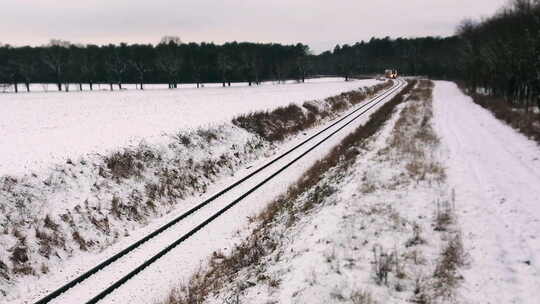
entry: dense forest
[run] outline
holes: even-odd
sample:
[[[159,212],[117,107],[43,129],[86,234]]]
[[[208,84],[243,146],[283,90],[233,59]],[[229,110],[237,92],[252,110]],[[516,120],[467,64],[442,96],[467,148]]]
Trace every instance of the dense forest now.
[[[458,58],[461,66],[461,78],[474,92],[478,88],[482,88],[487,94],[504,98],[508,102],[516,106],[522,106],[527,110],[529,105],[536,103],[540,108],[540,0],[514,0],[506,7],[500,10],[496,15],[481,22],[466,20],[459,26],[458,33],[461,40]]]
[[[470,89],[483,88],[487,94],[503,97],[513,103],[524,104],[540,103],[540,0],[512,0],[494,16],[480,21],[467,20],[457,27],[457,34],[451,37],[397,38],[374,38],[351,45],[340,45],[319,55],[310,54],[308,46],[300,43],[295,45],[246,43],[235,42],[218,45],[211,43],[182,43],[178,37],[164,37],[158,45],[127,44],[99,46],[93,45],[76,45],[62,40],[52,40],[47,46],[33,47],[11,47],[7,45],[0,46],[0,82],[13,87],[18,92],[17,84],[26,84],[25,89],[29,89],[28,83],[41,82],[56,83],[58,90],[66,89],[65,83],[88,83],[91,90],[93,83],[108,83],[111,89],[121,88],[122,83],[139,83],[142,90],[145,83],[169,83],[169,88],[176,88],[179,83],[221,82],[225,87],[232,81],[243,81],[253,84],[265,80],[303,79],[315,75],[340,75],[346,78],[378,74],[388,68],[398,69],[402,75],[423,75],[435,78],[463,80]]]
[[[441,78],[452,78],[457,77],[459,73],[455,51],[460,45],[460,37],[450,37],[446,38],[432,37],[405,39],[401,38],[393,39],[387,37],[382,39],[373,38],[367,42],[363,41],[352,45],[336,46],[333,51],[328,51],[316,56],[312,56],[313,71],[320,74],[335,74],[345,76],[372,74],[380,74],[386,69],[390,68],[399,70],[401,74],[410,75],[426,75]]]
[[[98,46],[94,45],[76,45],[62,40],[52,40],[47,46],[33,47],[16,47],[4,46],[0,47],[0,83],[11,84],[17,92],[17,84],[23,83],[28,91],[30,83],[48,82],[57,84],[58,90],[67,89],[66,83],[87,84],[91,90],[95,83],[110,83],[110,89],[121,88],[123,83],[139,83],[142,90],[145,83],[168,83],[170,88],[176,88],[179,83],[186,82],[199,84],[203,82],[222,82],[224,86],[229,85],[231,81],[245,81],[251,84],[266,79],[282,80],[289,78],[302,78],[304,72],[301,66],[309,48],[303,44],[291,45],[243,43],[227,43],[223,45],[216,45],[212,43],[195,43],[183,44],[178,37],[164,37],[158,45],[127,44]]]
[[[111,89],[121,88],[122,83],[169,83],[169,88],[175,88],[180,83],[222,82],[224,86],[233,81],[244,81],[252,84],[264,80],[272,80],[297,79],[302,82],[307,76],[318,75],[340,75],[347,78],[367,74],[379,74],[387,68],[394,68],[407,75],[428,75],[447,78],[457,76],[457,66],[452,56],[459,42],[457,37],[443,38],[389,39],[373,39],[353,45],[336,46],[333,51],[328,51],[316,56],[310,54],[308,46],[299,43],[295,45],[240,43],[235,42],[218,45],[207,43],[198,44],[194,43],[184,44],[176,37],[164,37],[159,45],[126,44],[101,46],[91,45],[75,45],[65,41],[52,40],[48,46],[34,47],[11,47],[7,45],[0,47],[0,83],[10,84],[15,90],[19,90],[16,84],[25,84],[24,89],[29,90],[29,84],[43,82],[56,83],[59,91],[66,87],[65,83],[89,84],[91,89],[93,83],[108,83]]]

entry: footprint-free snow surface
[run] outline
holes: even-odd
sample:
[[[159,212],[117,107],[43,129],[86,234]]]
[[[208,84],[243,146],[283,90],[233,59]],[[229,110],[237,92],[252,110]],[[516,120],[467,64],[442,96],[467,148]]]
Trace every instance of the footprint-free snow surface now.
[[[540,147],[497,119],[489,112],[472,102],[470,98],[462,94],[455,84],[447,82],[437,82],[434,94],[434,110],[437,131],[448,153],[448,173],[450,186],[455,188],[458,216],[462,229],[465,248],[470,256],[470,267],[464,271],[464,286],[461,290],[465,297],[476,303],[540,303]]]
[[[269,109],[293,103],[325,98],[346,91],[376,84],[377,80],[363,80],[346,82],[339,78],[315,79],[302,84],[293,83],[277,85],[270,83],[252,87],[245,86],[225,88],[208,87],[199,89],[187,88],[172,90],[168,89],[140,91],[133,90],[109,92],[105,91],[60,93],[56,92],[43,92],[16,94],[0,94],[0,101],[2,108],[0,115],[0,175],[17,175],[45,169],[56,163],[65,162],[67,158],[77,158],[88,153],[102,153],[132,144],[136,144],[143,140],[152,143],[163,139],[163,134],[170,134],[182,129],[222,123],[241,113]]]

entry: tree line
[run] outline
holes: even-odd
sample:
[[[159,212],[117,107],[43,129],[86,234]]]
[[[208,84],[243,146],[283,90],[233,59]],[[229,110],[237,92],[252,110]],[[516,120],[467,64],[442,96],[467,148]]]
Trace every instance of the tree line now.
[[[524,107],[527,111],[532,104],[540,107],[540,0],[511,0],[494,15],[481,21],[465,20],[458,26],[454,36],[444,38],[430,37],[407,39],[374,38],[367,42],[362,41],[353,45],[336,46],[335,50],[325,52],[313,58],[313,62],[320,73],[333,73],[345,76],[360,74],[380,73],[387,68],[396,68],[401,74],[416,75],[425,75],[433,78],[457,80],[462,81],[471,91],[503,98],[509,105]]]
[[[314,68],[318,73],[340,75],[347,78],[357,75],[381,74],[386,69],[397,69],[401,74],[410,75],[424,75],[442,78],[454,78],[458,76],[458,67],[455,51],[461,42],[458,36],[443,38],[439,37],[407,38],[392,39],[388,37],[384,38],[373,38],[368,41],[362,41],[352,45],[337,45],[333,51],[327,51],[310,59]]]
[[[96,83],[109,84],[110,90],[121,89],[124,83],[137,83],[139,89],[144,89],[144,84],[153,83],[168,83],[169,88],[177,88],[179,83],[196,83],[198,88],[203,82],[221,82],[224,87],[234,81],[245,81],[250,85],[259,83],[263,80],[273,79],[279,81],[292,78],[301,80],[305,78],[303,63],[309,48],[301,43],[294,45],[243,43],[234,42],[217,45],[210,43],[182,43],[178,37],[164,37],[158,45],[144,44],[126,44],[98,46],[94,45],[77,45],[61,40],[52,40],[47,46],[33,47],[12,47],[8,45],[0,46],[0,83],[11,85],[16,92],[22,89],[30,91],[30,83],[55,83],[59,91],[69,90],[69,84],[78,84],[80,91],[86,83],[91,91]],[[25,88],[18,88],[21,83]]]
[[[235,42],[218,45],[211,43],[182,43],[179,37],[163,37],[158,45],[145,44],[95,45],[77,45],[61,40],[52,40],[47,46],[33,47],[22,47],[0,46],[0,82],[13,86],[15,91],[19,91],[18,84],[23,84],[26,90],[30,91],[30,83],[56,83],[58,90],[69,90],[69,83],[79,84],[80,90],[85,83],[92,91],[94,83],[108,84],[111,90],[121,89],[123,83],[137,83],[139,88],[143,90],[145,83],[168,83],[170,88],[176,88],[179,83],[188,83],[221,82],[224,87],[234,81],[244,81],[250,85],[265,80],[281,81],[287,79],[296,79],[303,82],[306,77],[316,75],[339,75],[347,79],[360,75],[379,74],[387,68],[398,69],[402,74],[417,75],[435,75],[441,77],[455,77],[457,73],[457,65],[453,57],[459,41],[457,37],[444,38],[432,37],[409,39],[374,38],[367,42],[362,41],[353,45],[336,46],[333,51],[328,51],[318,55],[310,55],[309,46],[300,43],[292,45],[244,43]]]
[[[93,45],[81,46],[54,39],[49,45],[40,47],[20,47],[0,46],[0,83],[16,84],[24,82],[28,91],[30,82],[55,82],[59,90],[67,83],[87,83],[92,87],[93,83],[104,83],[121,88],[123,82],[138,83],[142,90],[144,83],[168,83],[170,88],[176,88],[180,82],[200,83],[205,82],[221,82],[224,86],[233,81],[244,81],[250,84],[266,80],[304,79],[312,75],[340,75],[347,79],[363,75],[381,74],[385,69],[396,69],[403,75],[423,75],[435,78],[462,80],[472,91],[482,87],[484,93],[504,98],[514,105],[540,105],[540,23],[540,0],[509,0],[508,4],[492,17],[480,21],[466,20],[459,25],[455,35],[448,37],[396,38],[375,38],[350,45],[337,45],[334,49],[318,55],[310,54],[308,46],[300,43],[295,45],[240,43],[235,42],[218,45],[211,43],[182,43],[178,37],[164,37],[158,45],[125,44],[100,46]]]
[[[459,52],[459,57],[462,70],[461,76],[471,90],[476,92],[478,88],[482,88],[485,94],[501,97],[514,106],[523,106],[526,110],[535,102],[540,108],[540,0],[513,0],[495,15],[480,22],[469,20],[464,21],[458,28],[458,35],[461,41]]]

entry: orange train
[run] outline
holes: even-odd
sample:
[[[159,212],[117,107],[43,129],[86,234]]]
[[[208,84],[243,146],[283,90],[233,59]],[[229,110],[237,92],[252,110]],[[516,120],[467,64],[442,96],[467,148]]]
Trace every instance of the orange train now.
[[[391,79],[396,79],[398,77],[398,73],[397,70],[396,70],[389,69],[385,70],[385,77]]]

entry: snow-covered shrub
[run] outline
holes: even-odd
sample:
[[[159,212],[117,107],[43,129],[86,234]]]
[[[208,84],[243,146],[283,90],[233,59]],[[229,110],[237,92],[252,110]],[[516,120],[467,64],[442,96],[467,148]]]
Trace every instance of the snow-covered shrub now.
[[[281,141],[290,136],[312,127],[322,119],[339,114],[353,106],[382,91],[392,86],[393,82],[388,80],[388,82],[371,87],[343,93],[336,96],[329,97],[321,101],[309,101],[304,103],[301,107],[295,104],[278,108],[272,111],[264,111],[247,114],[239,116],[233,119],[233,124],[245,129],[250,132],[254,133],[271,142]]]
[[[36,274],[48,270],[50,264],[59,264],[81,252],[100,252],[129,234],[128,229],[145,226],[151,219],[163,216],[182,203],[185,198],[206,192],[209,185],[222,176],[230,176],[244,164],[258,158],[273,148],[261,138],[233,125],[220,126],[181,132],[169,137],[164,144],[150,145],[143,143],[104,155],[89,155],[79,160],[69,160],[45,174],[34,174],[16,177],[8,176],[0,177],[0,226],[4,233],[0,235],[0,280]]]

